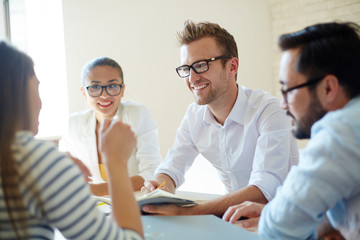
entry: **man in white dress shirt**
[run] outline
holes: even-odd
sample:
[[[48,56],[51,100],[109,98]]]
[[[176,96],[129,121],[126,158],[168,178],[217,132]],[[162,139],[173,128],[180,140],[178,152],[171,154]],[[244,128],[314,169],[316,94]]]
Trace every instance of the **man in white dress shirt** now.
[[[147,192],[152,191],[164,181],[166,182],[162,189],[173,193],[184,181],[184,174],[191,166],[195,158],[201,153],[215,168],[228,193],[223,197],[189,208],[181,208],[174,205],[155,206],[149,205],[142,207],[144,212],[169,215],[213,214],[221,216],[229,206],[248,200],[264,203],[268,202],[274,197],[276,188],[281,185],[292,165],[297,163],[298,153],[296,142],[291,133],[291,124],[285,113],[279,106],[279,100],[269,94],[259,90],[251,90],[238,85],[236,79],[239,62],[236,43],[232,35],[218,25],[213,23],[203,22],[198,24],[187,21],[182,32],[178,34],[181,49],[180,53],[181,65],[176,70],[179,76],[182,77],[195,98],[195,103],[191,104],[178,130],[174,144],[163,161],[155,172],[155,180],[146,181],[142,191]]]

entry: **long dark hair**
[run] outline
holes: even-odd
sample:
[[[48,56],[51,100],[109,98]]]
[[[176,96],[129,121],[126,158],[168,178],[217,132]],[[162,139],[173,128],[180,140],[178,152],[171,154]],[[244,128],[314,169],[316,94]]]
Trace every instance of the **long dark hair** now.
[[[33,62],[31,58],[2,41],[0,44],[0,130],[0,169],[1,185],[3,192],[7,211],[11,222],[18,239],[22,238],[27,235],[27,228],[25,207],[20,190],[19,183],[19,173],[17,169],[17,164],[15,160],[11,149],[16,132],[20,130],[29,130],[30,126],[30,119],[28,109],[28,80],[34,75]]]

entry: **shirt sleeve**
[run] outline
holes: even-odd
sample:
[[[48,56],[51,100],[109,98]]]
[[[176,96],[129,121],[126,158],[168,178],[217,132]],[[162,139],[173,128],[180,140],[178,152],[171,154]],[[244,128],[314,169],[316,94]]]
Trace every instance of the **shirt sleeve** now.
[[[177,131],[175,140],[173,145],[168,152],[164,160],[155,171],[155,175],[162,173],[169,175],[174,181],[177,189],[185,180],[185,172],[190,168],[194,161],[194,160],[199,153],[191,137],[188,120],[190,120],[191,113],[189,113],[191,104]]]
[[[22,180],[26,185],[24,192],[25,199],[27,199],[27,206],[32,215],[40,219],[46,219],[46,222],[58,228],[65,237],[71,239],[142,239],[140,235],[134,231],[119,228],[116,223],[110,219],[105,217],[105,214],[96,209],[96,200],[90,196],[90,190],[84,179],[80,171],[66,155],[59,152],[53,146],[49,147],[47,143],[39,141],[32,141],[28,147],[31,151],[31,160],[25,160],[21,162],[23,169],[28,169],[23,172]]]
[[[282,184],[288,172],[292,165],[298,163],[298,150],[296,140],[293,136],[291,129],[290,119],[286,116],[285,111],[281,109],[277,103],[271,103],[266,106],[261,113],[258,119],[258,127],[259,135],[256,146],[253,163],[253,169],[249,181],[249,185],[255,185],[260,189],[268,201],[269,201],[275,196],[276,188]]]
[[[141,110],[141,116],[142,122],[139,124],[140,128],[137,135],[136,155],[136,159],[138,160],[139,175],[146,180],[152,178],[154,174],[155,169],[161,163],[161,158],[158,137],[158,129],[155,122],[152,118],[148,109],[143,106]]]
[[[316,128],[318,130],[312,132],[312,138],[305,149],[301,153],[299,165],[292,168],[283,186],[278,189],[276,196],[263,210],[261,216],[259,224],[259,232],[262,236],[271,237],[276,237],[282,239],[316,239],[316,227],[323,219],[325,212],[332,209],[337,203],[343,199],[347,199],[359,193],[360,171],[359,162],[360,149],[358,141],[355,136],[356,130],[342,123],[338,121],[332,121],[332,126]]]

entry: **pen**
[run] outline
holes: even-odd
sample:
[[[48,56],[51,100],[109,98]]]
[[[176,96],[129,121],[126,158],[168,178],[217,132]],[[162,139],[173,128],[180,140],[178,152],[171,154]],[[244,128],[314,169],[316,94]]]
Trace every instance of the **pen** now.
[[[155,189],[158,189],[162,187],[166,184],[166,181],[164,181]]]
[[[103,202],[99,202],[98,204],[97,202],[97,206],[99,206],[107,204],[108,203]]]

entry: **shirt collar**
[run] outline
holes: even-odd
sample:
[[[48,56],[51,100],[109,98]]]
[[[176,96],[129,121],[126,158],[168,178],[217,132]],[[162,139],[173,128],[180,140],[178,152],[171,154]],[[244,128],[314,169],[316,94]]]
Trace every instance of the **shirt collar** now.
[[[122,102],[121,101],[119,105],[115,116],[121,117],[122,116],[123,106]]]
[[[344,107],[345,108],[349,108],[353,105],[360,101],[360,94],[356,96],[351,99],[350,100]]]
[[[229,120],[231,120],[240,124],[244,124],[244,117],[243,112],[244,114],[247,102],[247,100],[246,95],[244,90],[242,87],[238,86],[238,91],[237,98],[233,107],[229,115],[225,121],[225,125]],[[219,124],[215,119],[215,118],[207,104],[206,106],[203,118],[203,122],[207,124]]]

